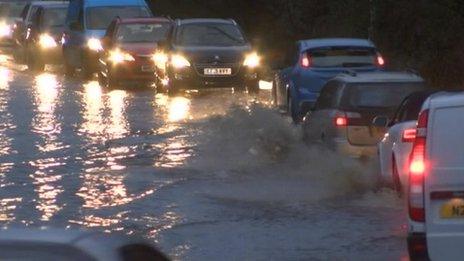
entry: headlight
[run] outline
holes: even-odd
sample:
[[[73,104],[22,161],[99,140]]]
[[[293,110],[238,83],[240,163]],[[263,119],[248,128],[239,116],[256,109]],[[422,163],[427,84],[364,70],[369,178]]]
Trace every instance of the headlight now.
[[[171,63],[174,68],[179,69],[192,66],[191,65],[190,62],[184,57],[181,55],[173,55],[171,58]]]
[[[169,60],[168,55],[163,52],[156,52],[152,57],[153,62],[154,60],[155,66],[156,66],[160,69],[165,69],[166,64],[168,61]]]
[[[11,26],[5,23],[1,23],[3,24],[0,24],[0,37],[4,37],[9,36],[13,33],[12,32]]]
[[[103,48],[100,40],[95,38],[90,38],[87,43],[88,48],[91,50],[95,51],[99,51],[103,50]]]
[[[47,34],[41,34],[39,38],[39,43],[42,48],[52,48],[57,47],[57,43],[53,37]]]
[[[260,64],[261,59],[258,55],[257,53],[253,53],[246,55],[243,65],[250,68],[255,68],[259,66]]]
[[[115,64],[116,64],[128,61],[135,61],[135,58],[130,54],[123,52],[119,50],[113,50],[115,51],[111,51],[109,56],[109,60]]]

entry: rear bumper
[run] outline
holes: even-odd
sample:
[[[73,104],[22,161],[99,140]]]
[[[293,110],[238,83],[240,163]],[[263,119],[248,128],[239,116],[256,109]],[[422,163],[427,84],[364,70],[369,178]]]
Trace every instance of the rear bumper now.
[[[430,260],[428,252],[427,241],[427,239],[425,233],[410,233],[407,238],[408,250],[410,258],[411,261],[419,260],[422,261]]]
[[[363,158],[367,157],[371,158],[376,156],[378,151],[376,145],[370,146],[355,146],[351,144],[347,141],[343,139],[334,139],[332,140],[333,148],[334,150],[339,153],[354,158]]]

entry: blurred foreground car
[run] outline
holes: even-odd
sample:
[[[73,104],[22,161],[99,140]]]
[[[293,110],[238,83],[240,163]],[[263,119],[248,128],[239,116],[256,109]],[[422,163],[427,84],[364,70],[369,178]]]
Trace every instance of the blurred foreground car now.
[[[19,260],[52,261],[72,260],[81,261],[162,261],[168,260],[164,255],[147,242],[138,238],[90,232],[77,231],[49,230],[27,230],[9,229],[0,231],[0,260]]]
[[[283,64],[277,67],[283,68],[275,75],[272,93],[274,104],[289,113],[295,122],[299,122],[302,118],[314,105],[322,88],[328,80],[345,71],[349,70],[361,72],[377,71],[382,69],[385,63],[383,59],[372,42],[368,40],[335,38],[336,39],[317,39],[300,41],[286,52]]]
[[[329,81],[322,89],[321,94],[317,101],[315,108],[306,115],[303,126],[305,142],[321,142],[337,152],[357,158],[375,156],[377,152],[377,144],[384,136],[386,132],[386,118],[391,118],[398,106],[404,98],[413,93],[425,89],[423,78],[411,73],[374,72],[372,73],[362,73],[342,74]]]
[[[13,30],[16,23],[21,20],[21,15],[22,11],[26,5],[27,1],[16,0],[18,1],[4,1],[0,2],[0,44],[3,46],[11,46],[13,43]]]
[[[34,16],[38,9],[42,6],[57,4],[61,4],[65,1],[32,1],[25,6],[21,14],[21,20],[16,23],[14,27],[13,34],[14,44],[13,55],[16,62],[24,65],[27,61],[27,57],[26,53],[27,47],[26,40],[28,37],[28,30],[32,24],[32,20]]]
[[[63,36],[63,50],[65,70],[67,75],[73,75],[77,69],[81,69],[85,77],[89,77],[98,72],[99,68],[99,61],[100,53],[103,49],[101,39],[105,34],[108,27],[113,20],[117,17],[125,18],[144,17],[152,17],[152,14],[146,2],[142,0],[71,0],[68,11],[65,32]]]
[[[409,232],[408,243],[411,260],[462,260],[464,253],[464,137],[464,123],[463,119],[464,111],[464,93],[442,93],[433,95],[424,104],[417,123],[417,132],[410,158],[410,167],[408,193],[409,223],[407,227]]]
[[[403,191],[403,187],[408,183],[409,163],[409,157],[416,134],[416,126],[419,113],[425,100],[436,91],[424,91],[414,93],[409,96],[403,101],[392,119],[384,119],[388,124],[389,129],[385,136],[378,145],[380,167],[382,179],[388,183],[393,184],[395,189],[401,194]]]
[[[152,85],[155,80],[155,73],[153,57],[159,41],[165,41],[172,27],[172,21],[166,18],[142,18],[124,19],[116,18],[109,27],[102,41],[104,49],[100,61],[99,81],[102,86],[112,86],[123,83],[140,83],[144,85]]]
[[[238,24],[234,20],[211,19],[189,19],[176,21],[170,40],[164,44],[154,57],[157,69],[158,80],[162,84],[159,90],[175,93],[180,90],[218,88],[229,88],[233,87],[239,90],[247,90],[252,93],[257,93],[259,89],[259,82],[257,70],[260,65],[260,58],[248,42]]]
[[[61,39],[64,27],[68,5],[67,1],[61,4],[52,4],[39,7],[39,8],[33,16],[31,24],[28,29],[28,35],[25,46],[26,50],[26,60],[29,69],[35,71],[43,71],[46,64],[62,64],[62,56]]]

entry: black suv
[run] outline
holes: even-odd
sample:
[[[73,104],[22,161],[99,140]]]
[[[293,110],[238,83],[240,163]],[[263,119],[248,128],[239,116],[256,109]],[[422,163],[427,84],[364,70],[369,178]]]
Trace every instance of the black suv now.
[[[238,24],[234,20],[211,19],[189,19],[175,21],[175,25],[167,41],[161,44],[154,58],[157,65],[158,90],[174,93],[182,89],[228,88],[233,87],[238,90],[247,90],[252,93],[257,93],[259,89],[259,82],[257,70],[260,65],[260,58],[248,42]]]

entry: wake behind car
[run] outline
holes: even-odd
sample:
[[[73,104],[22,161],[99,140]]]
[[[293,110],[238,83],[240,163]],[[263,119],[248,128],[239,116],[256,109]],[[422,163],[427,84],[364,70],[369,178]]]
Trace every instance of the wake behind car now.
[[[234,20],[211,19],[187,19],[185,20],[177,20],[169,40],[154,57],[157,67],[158,80],[161,84],[160,90],[175,93],[180,90],[218,88],[229,88],[233,87],[239,90],[246,90],[255,93],[259,91],[259,82],[257,70],[260,63],[260,58],[248,42],[238,24]]]
[[[39,7],[32,19],[32,23],[28,29],[28,35],[26,39],[26,60],[29,69],[35,71],[43,71],[46,64],[62,64],[62,56],[61,39],[64,27],[68,5],[67,1],[60,4],[52,4]]]
[[[275,76],[272,93],[274,104],[289,113],[295,122],[299,122],[302,118],[314,105],[319,95],[321,89],[328,80],[349,69],[350,70],[360,72],[367,72],[378,71],[382,69],[385,62],[375,46],[371,41],[362,39],[353,39],[335,38],[333,39],[321,39],[305,40],[299,41],[286,51],[285,57],[281,69]]]
[[[314,109],[305,116],[303,125],[304,137],[307,142],[321,142],[335,151],[355,158],[372,157],[377,154],[377,144],[384,136],[386,132],[386,118],[391,118],[402,100],[412,93],[423,90],[425,86],[424,81],[421,77],[411,73],[380,72],[364,73],[353,73],[347,74],[342,74],[329,81],[323,88]]]
[[[17,1],[4,1],[0,2],[0,44],[6,46],[11,46],[13,43],[13,30],[16,23],[21,20],[21,14],[24,8],[28,2],[24,0],[25,1],[21,1],[15,0]]]
[[[104,50],[100,59],[100,70],[98,74],[99,78],[100,84],[104,86],[112,86],[123,83],[142,83],[143,85],[152,84],[155,80],[153,55],[157,47],[157,43],[161,41],[165,41],[172,27],[172,20],[165,18],[139,18],[125,19],[117,18],[110,25],[102,42]]]
[[[417,133],[410,156],[408,194],[409,223],[407,227],[409,232],[408,243],[411,260],[461,260],[464,255],[464,143],[463,135],[464,131],[464,92],[458,93],[440,93],[432,95],[423,105],[417,124]]]
[[[125,18],[144,18],[153,16],[147,4],[144,0],[119,0],[115,1],[109,0],[71,0],[68,10],[65,31],[63,38],[63,50],[65,70],[67,75],[73,75],[77,69],[81,69],[85,77],[89,77],[98,71],[100,53],[103,49],[101,39],[105,34],[107,29],[110,24],[116,17]]]

